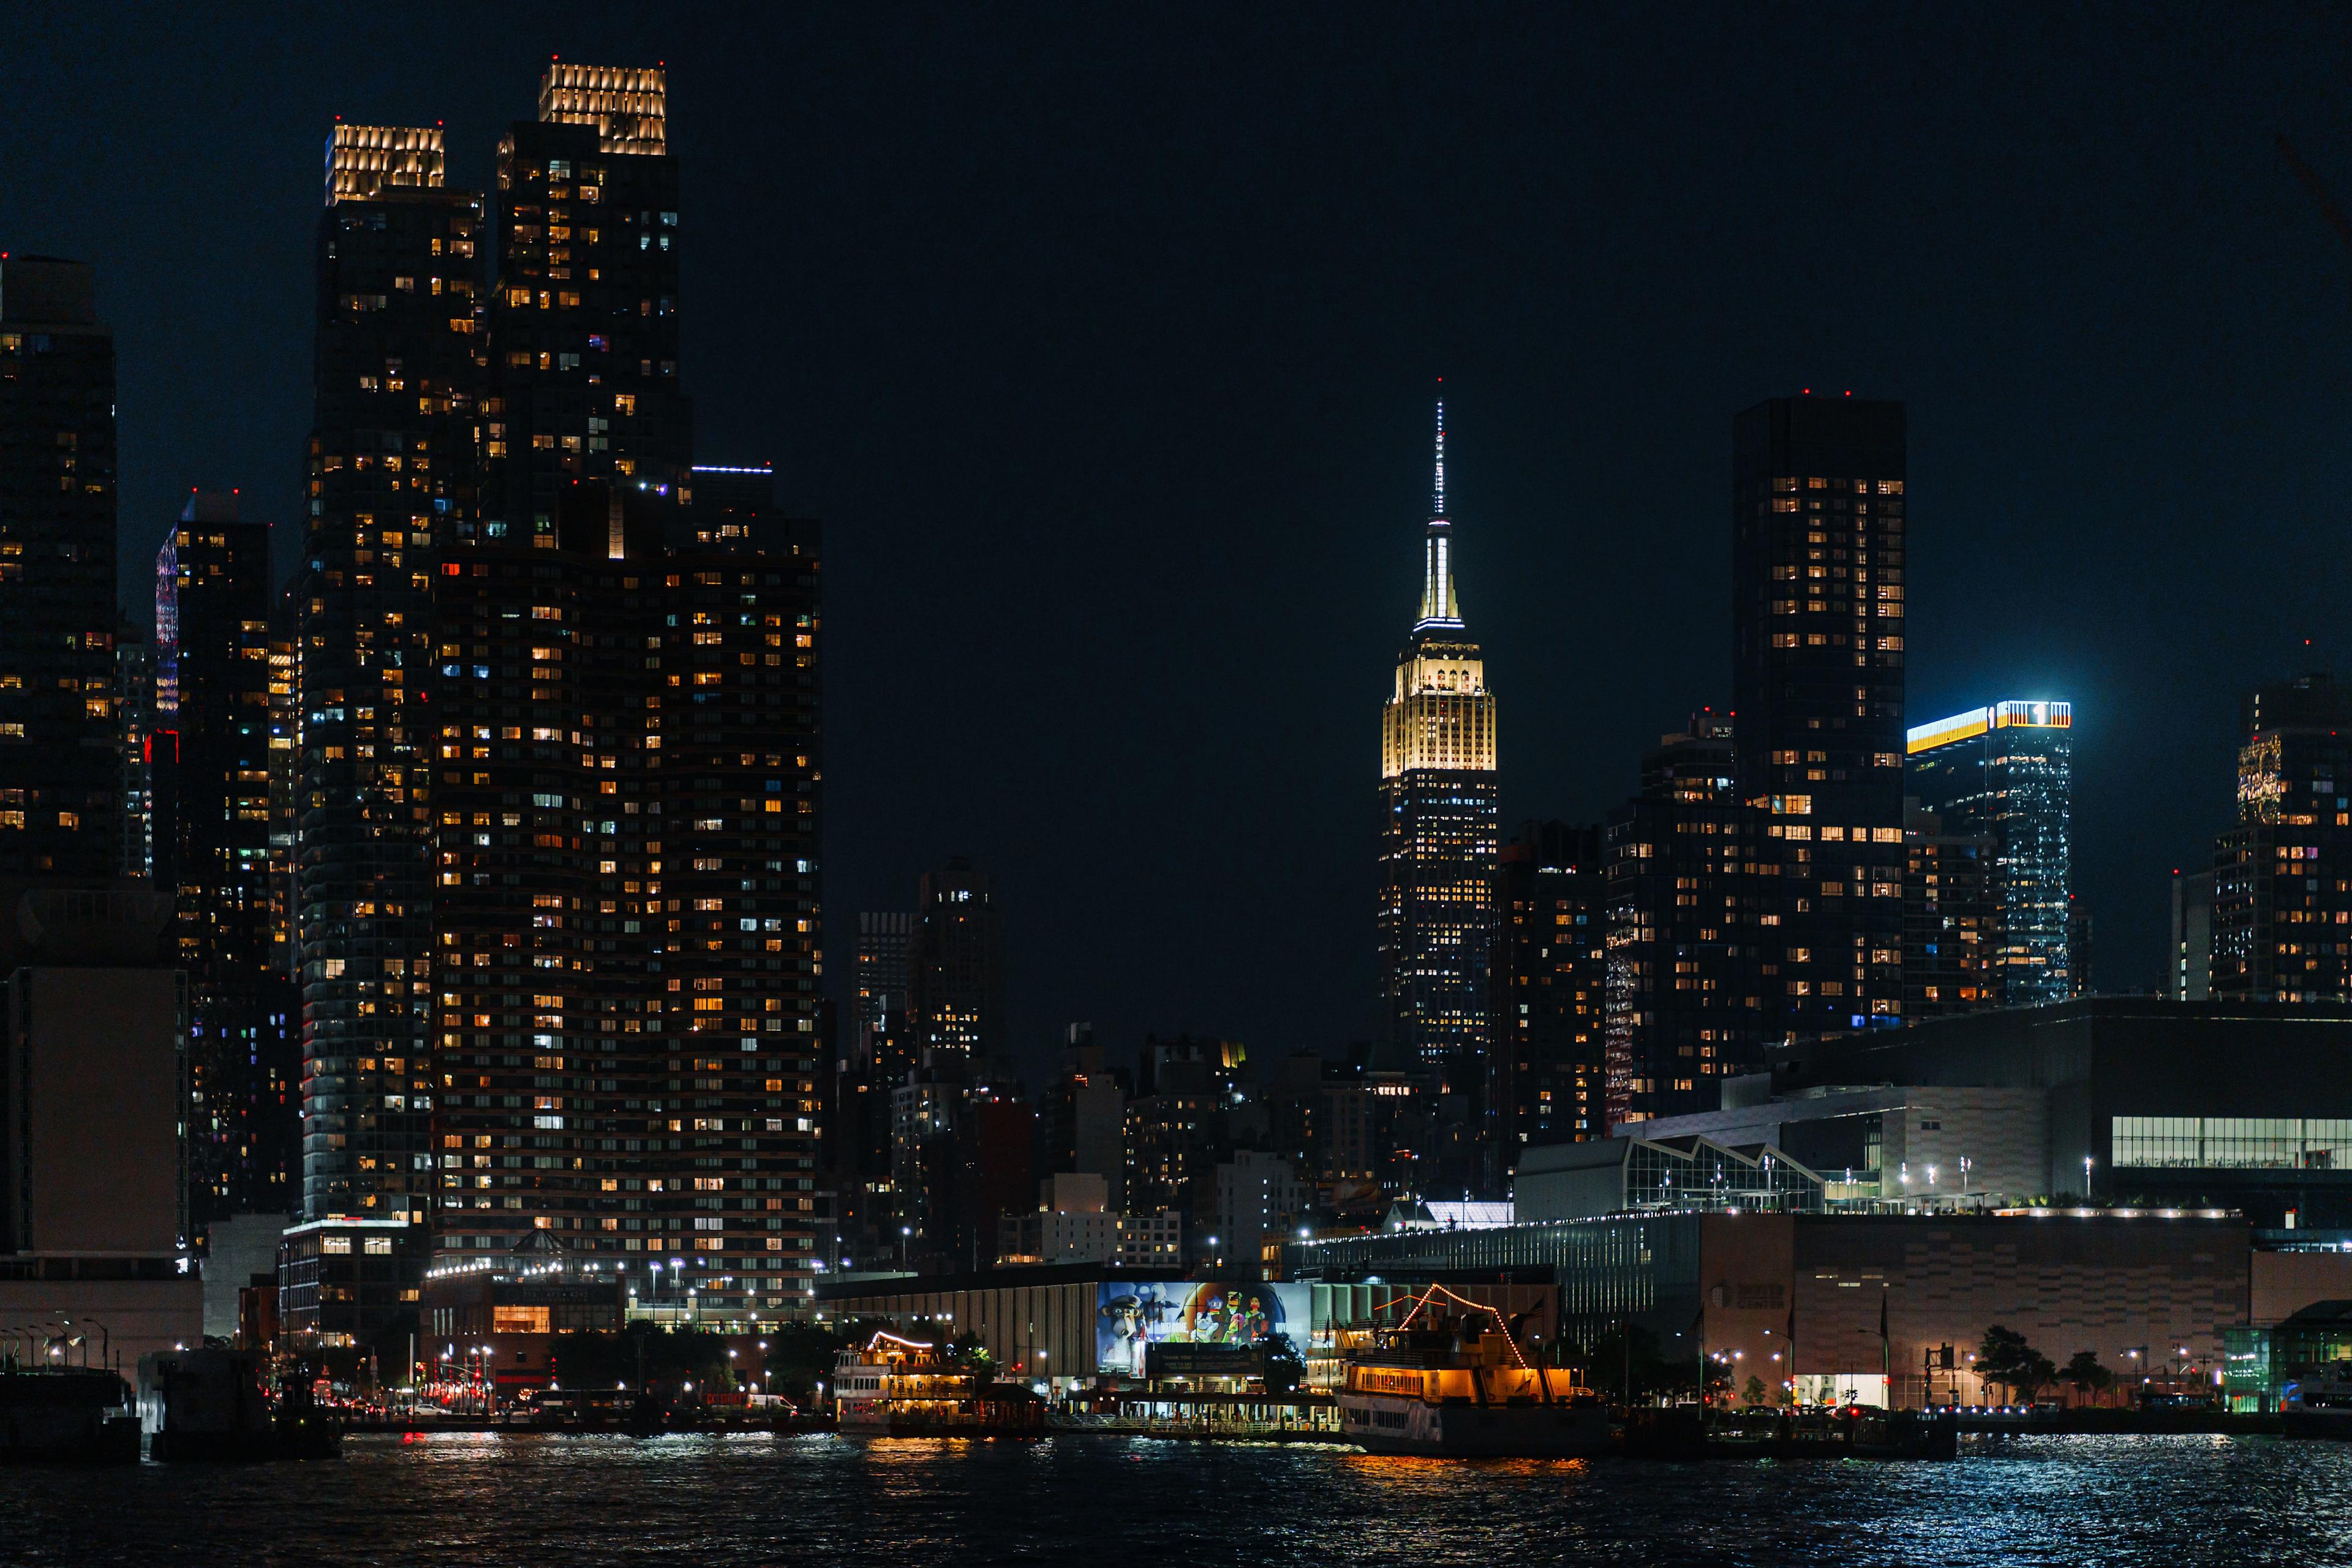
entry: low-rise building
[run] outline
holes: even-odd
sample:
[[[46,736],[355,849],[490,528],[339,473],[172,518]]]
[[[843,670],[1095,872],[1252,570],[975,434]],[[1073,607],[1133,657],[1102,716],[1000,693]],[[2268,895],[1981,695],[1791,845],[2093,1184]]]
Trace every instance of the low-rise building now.
[[[1766,1142],[1737,1147],[1696,1135],[1620,1137],[1528,1148],[1514,1176],[1513,1215],[1523,1221],[1560,1221],[1647,1210],[1740,1210],[1770,1214],[1819,1210],[1824,1201],[1822,1178]],[[1645,1134],[1667,1119],[1635,1123]]]
[[[1168,1210],[1150,1215],[1127,1215],[1108,1207],[1106,1178],[1093,1173],[1058,1173],[1041,1184],[1041,1202],[1036,1213],[1003,1215],[1000,1222],[999,1267],[1091,1262],[1117,1263],[1125,1268],[1160,1268],[1174,1267],[1182,1261],[1181,1216]]]
[[[1249,1278],[1188,1278],[1172,1269],[1116,1270],[1095,1264],[998,1269],[968,1275],[835,1282],[815,1287],[818,1321],[836,1324],[881,1320],[919,1335],[975,1336],[1003,1373],[1055,1392],[1136,1384],[1177,1363],[1227,1363],[1226,1351],[1259,1350],[1277,1333],[1286,1338],[1305,1363],[1309,1385],[1327,1388],[1338,1381],[1342,1331],[1409,1309],[1431,1277],[1272,1283]],[[1534,1273],[1523,1277],[1487,1270],[1447,1276],[1448,1287],[1518,1321],[1522,1335],[1549,1343],[1557,1320],[1551,1286]]]
[[[64,883],[0,878],[0,1322],[52,1328],[52,1340],[94,1333],[89,1350],[133,1369],[142,1355],[202,1342],[203,1289],[189,1255],[184,1161],[186,994],[184,977],[163,961],[172,900],[136,882]]]
[[[1331,1282],[1482,1270],[1543,1271],[1558,1289],[1562,1338],[1590,1347],[1630,1322],[1651,1338],[1668,1364],[1687,1364],[1695,1385],[1702,1357],[1713,1357],[1738,1388],[1754,1376],[1770,1392],[1899,1406],[2006,1400],[1971,1368],[1988,1328],[2010,1328],[2061,1366],[2084,1350],[2119,1372],[2158,1355],[2210,1386],[2222,1363],[2224,1331],[2246,1321],[2252,1231],[2242,1217],[2214,1211],[2165,1215],[2041,1209],[2031,1214],[1852,1215],[1686,1211],[1529,1223],[1480,1230],[1420,1230],[1294,1243],[1285,1250],[1291,1279]],[[1611,1387],[1609,1367],[1588,1369],[1596,1387]]]
[[[1939,1086],[1813,1086],[1782,1097],[1770,1094],[1769,1077],[1760,1074],[1725,1081],[1722,1110],[1653,1120],[1632,1128],[1649,1141],[1696,1136],[1724,1146],[1771,1145],[1822,1177],[1826,1200],[1979,1204],[2020,1203],[2048,1191],[2047,1092],[2039,1089]]]
[[[570,1333],[619,1333],[626,1324],[628,1300],[625,1278],[617,1267],[579,1263],[551,1247],[526,1247],[500,1258],[453,1260],[428,1270],[425,1276],[420,1353],[436,1383],[467,1375],[492,1387],[500,1401],[509,1401],[524,1390],[545,1387],[562,1373],[554,1353],[558,1336]]]
[[[2181,1002],[2146,997],[2092,997],[2038,1007],[2002,1009],[1839,1038],[1799,1041],[1771,1056],[1769,1094],[1790,1153],[1828,1174],[1843,1163],[1804,1142],[1793,1124],[1844,1114],[1835,1096],[1859,1085],[1919,1091],[1877,1112],[1901,1108],[1902,1153],[1883,1141],[1877,1185],[1885,1196],[1918,1195],[1927,1163],[1936,1163],[1940,1192],[1968,1158],[1967,1188],[1992,1203],[2064,1194],[2146,1208],[2213,1206],[2239,1210],[2263,1228],[2352,1226],[2352,1079],[2337,1069],[2352,1048],[2352,1005],[2336,1002]],[[1855,1130],[1822,1133],[1853,1147]],[[1727,1099],[1724,1111],[1758,1110]]]
[[[411,1225],[400,1211],[379,1216],[338,1215],[287,1227],[278,1251],[278,1310],[281,1333],[291,1342],[326,1345],[353,1345],[418,1308],[421,1291],[411,1280],[421,1275],[430,1246],[425,1226]]]

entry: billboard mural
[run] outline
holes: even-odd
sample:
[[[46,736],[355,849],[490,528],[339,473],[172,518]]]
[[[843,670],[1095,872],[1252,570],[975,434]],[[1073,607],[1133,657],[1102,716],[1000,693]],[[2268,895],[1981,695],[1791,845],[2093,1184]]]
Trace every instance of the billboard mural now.
[[[1137,1377],[1147,1375],[1147,1345],[1174,1344],[1251,1347],[1276,1332],[1288,1334],[1303,1353],[1309,1335],[1310,1287],[1257,1282],[1105,1280],[1098,1286],[1096,1366],[1101,1373]]]

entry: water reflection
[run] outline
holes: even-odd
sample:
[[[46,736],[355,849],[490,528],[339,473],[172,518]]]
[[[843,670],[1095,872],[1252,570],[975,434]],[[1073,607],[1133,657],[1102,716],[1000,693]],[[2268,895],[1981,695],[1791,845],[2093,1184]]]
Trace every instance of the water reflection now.
[[[247,1468],[147,1466],[101,1475],[0,1470],[0,1563],[514,1564],[849,1564],[1183,1562],[1309,1565],[1588,1562],[1787,1564],[2095,1563],[2141,1568],[2249,1563],[2352,1563],[2352,1446],[2238,1437],[2022,1437],[1971,1445],[1953,1463],[1553,1460],[1454,1461],[1295,1447],[1058,1437],[1037,1443],[686,1434],[660,1438],[452,1434],[416,1439],[353,1437],[341,1462]]]

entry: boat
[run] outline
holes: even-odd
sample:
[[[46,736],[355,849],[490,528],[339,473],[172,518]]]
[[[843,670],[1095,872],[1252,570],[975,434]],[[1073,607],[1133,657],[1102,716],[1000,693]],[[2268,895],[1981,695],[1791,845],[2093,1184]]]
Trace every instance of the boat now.
[[[1026,1385],[985,1381],[980,1373],[944,1346],[877,1331],[864,1347],[845,1347],[837,1357],[833,1388],[839,1432],[873,1436],[1039,1436],[1045,1433],[1045,1402]]]
[[[263,1361],[252,1352],[209,1346],[193,1350],[149,1352],[138,1362],[140,1418],[149,1458],[159,1461],[213,1461],[331,1458],[340,1453],[341,1426],[310,1398],[311,1369],[299,1363],[288,1371],[274,1402],[266,1393]]]
[[[2281,1407],[2282,1429],[2286,1436],[2303,1438],[2352,1439],[2352,1361],[2339,1361],[2326,1365],[2309,1367],[2284,1388]]]
[[[1586,1458],[1606,1452],[1610,1436],[1607,1408],[1566,1369],[1541,1366],[1530,1359],[1497,1310],[1433,1284],[1396,1325],[1374,1327],[1365,1344],[1345,1355],[1343,1382],[1337,1393],[1342,1438],[1375,1454],[1506,1458]]]

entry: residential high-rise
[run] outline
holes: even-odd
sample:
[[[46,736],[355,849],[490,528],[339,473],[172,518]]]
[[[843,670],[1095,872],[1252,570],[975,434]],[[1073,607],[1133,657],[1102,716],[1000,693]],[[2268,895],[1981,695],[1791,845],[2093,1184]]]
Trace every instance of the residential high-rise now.
[[[1733,784],[1733,726],[1719,716],[1701,711],[1684,732],[1665,735],[1643,763],[1642,794],[1613,815],[1604,833],[1608,889],[1606,1032],[1607,1121],[1612,1128],[1659,1116],[1717,1109],[1722,1078],[1759,1068],[1773,1014],[1770,990],[1778,952],[1771,940],[1777,910],[1771,877],[1777,857],[1766,834],[1769,815],[1738,800]]]
[[[2192,872],[2174,871],[2171,883],[2170,959],[2162,994],[2170,1001],[2205,1001],[2211,997],[2215,871],[2210,868]]]
[[[152,646],[148,637],[122,616],[117,625],[114,693],[121,755],[122,760],[121,820],[122,831],[121,874],[126,878],[146,878],[153,868],[152,815],[152,730],[155,690]]]
[[[658,68],[614,68],[555,62],[543,73],[537,119],[514,123],[499,148],[497,216],[498,276],[491,313],[496,385],[486,425],[487,527],[496,536],[529,542],[555,529],[556,500],[571,479],[591,479],[663,490],[689,483],[691,416],[678,380],[679,209],[677,161],[666,146],[666,74]]]
[[[298,908],[307,1001],[306,1206],[311,1215],[430,1221],[431,1246],[392,1245],[400,1267],[471,1268],[541,1237],[599,1268],[651,1265],[714,1315],[772,1318],[815,1271],[821,1106],[817,533],[780,515],[767,468],[693,468],[677,363],[677,165],[663,148],[661,73],[556,65],[542,80],[539,119],[514,125],[500,147],[495,222],[498,291],[486,299],[482,197],[443,189],[438,131],[340,126],[331,143],[320,261],[320,406],[299,628],[281,664],[303,699],[281,738],[299,745]]]
[[[719,547],[664,548],[686,531],[677,499],[606,479],[581,479],[558,493],[554,531],[458,540],[440,602],[439,885],[434,924],[440,954],[438,1052],[446,1080],[436,1125],[444,1173],[435,1253],[445,1267],[513,1251],[532,1230],[621,1268],[677,1258],[708,1311],[772,1315],[814,1271],[818,1129],[817,588],[815,558],[766,530]]]
[[[1923,809],[1916,800],[1906,804],[1905,906],[1905,1016],[1915,1021],[2000,1005],[2001,994],[1997,964],[2002,924],[1998,893],[1997,841],[1990,833],[1953,831],[1949,819]]]
[[[1423,581],[1420,610],[1400,658],[1382,718],[1381,825],[1377,923],[1383,1045],[1393,1061],[1442,1071],[1454,1091],[1484,1094],[1485,1055],[1493,1039],[1492,966],[1497,925],[1496,879],[1499,842],[1496,699],[1486,685],[1480,647],[1469,636],[1460,612],[1454,574],[1453,526],[1446,511],[1443,405],[1438,405],[1433,510],[1425,529]]]
[[[478,288],[483,214],[480,195],[443,186],[440,130],[337,124],[327,144],[326,204],[318,229],[315,384],[303,559],[297,581],[300,732],[293,793],[299,843],[294,893],[303,1002],[303,1215],[312,1222],[349,1215],[425,1225],[436,1184],[432,1120],[436,1087],[429,1041],[435,843],[430,796],[436,728],[425,691],[433,678],[435,587],[445,548],[477,514],[475,465],[486,362]]]
[[[271,595],[268,665],[269,727],[269,821],[271,911],[273,963],[299,985],[301,969],[295,885],[300,735],[301,605],[292,584],[286,584]]]
[[[899,1205],[894,1184],[894,1098],[914,1061],[907,1014],[914,916],[904,911],[866,911],[859,913],[852,959],[851,1037],[835,1062],[830,1123],[825,1130],[832,1159],[837,1231],[843,1254],[854,1259],[868,1259],[897,1251]]]
[[[1498,1034],[1489,1059],[1487,1190],[1504,1193],[1523,1148],[1606,1136],[1606,1021],[1608,889],[1601,829],[1553,822],[1529,822],[1500,850],[1498,906],[1502,923],[1496,962]]]
[[[866,911],[859,913],[854,966],[853,1048],[858,1059],[885,1085],[901,1079],[913,1059],[908,1021],[915,916],[901,911]]]
[[[2075,994],[2071,951],[2071,705],[2065,702],[2004,700],[1907,731],[1907,792],[1951,834],[1989,839],[1987,881],[1996,922],[1989,932],[1990,960],[1979,1005],[2035,1005],[2065,1000]]]
[[[2352,690],[2316,672],[2255,689],[2242,700],[2237,792],[2237,824],[2216,840],[2210,912],[2210,996],[2217,1000],[2315,1002],[2352,999],[2352,941],[2342,928],[2352,920]]]
[[[986,871],[959,856],[940,870],[921,875],[908,955],[908,1015],[912,1060],[927,1062],[943,1053],[992,1064],[1005,1050],[1005,945],[1003,917]]]
[[[0,875],[111,879],[124,871],[123,785],[115,696],[117,602],[115,358],[110,331],[96,317],[94,275],[89,264],[40,257],[0,257]]]
[[[200,1236],[217,1219],[245,1213],[288,1215],[296,1205],[299,1065],[299,998],[275,950],[272,908],[269,529],[240,519],[236,495],[196,491],[155,558],[155,698],[152,740],[155,880],[176,899],[174,945],[188,988],[188,1106],[186,1130],[192,1225]]]
[[[1739,798],[1772,818],[1764,830],[1780,860],[1764,994],[1773,1033],[1809,1037],[1900,1023],[1902,1009],[1904,718],[1906,416],[1901,403],[1810,396],[1767,400],[1734,419],[1733,575],[1735,773]]]
[[[803,1294],[816,1267],[824,1045],[820,1035],[818,544],[814,525],[782,518],[768,468],[693,466],[677,363],[677,170],[664,148],[661,72],[557,65],[542,79],[539,120],[515,124],[501,144],[481,520],[457,531],[440,580],[437,619],[438,1047],[446,1081],[435,1124],[443,1170],[434,1255],[446,1268],[513,1252],[533,1231],[618,1269],[662,1263],[707,1315],[770,1321]]]

